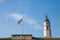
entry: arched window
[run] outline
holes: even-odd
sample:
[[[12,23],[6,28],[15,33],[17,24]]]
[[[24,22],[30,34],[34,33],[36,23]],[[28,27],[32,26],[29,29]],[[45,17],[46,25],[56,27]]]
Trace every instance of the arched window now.
[[[48,25],[47,28],[48,30]]]
[[[47,22],[46,24],[48,24]]]

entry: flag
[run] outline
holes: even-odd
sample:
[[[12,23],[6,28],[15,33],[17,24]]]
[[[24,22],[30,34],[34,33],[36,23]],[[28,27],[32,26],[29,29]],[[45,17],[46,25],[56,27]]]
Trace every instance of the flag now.
[[[23,24],[23,19],[22,19],[18,21],[18,24],[21,25]]]

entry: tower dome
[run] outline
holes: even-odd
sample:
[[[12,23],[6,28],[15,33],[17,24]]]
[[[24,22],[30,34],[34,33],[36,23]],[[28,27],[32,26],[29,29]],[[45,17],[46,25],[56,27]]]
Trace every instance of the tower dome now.
[[[50,22],[46,14],[46,17],[44,21],[44,22],[48,22],[46,21]]]

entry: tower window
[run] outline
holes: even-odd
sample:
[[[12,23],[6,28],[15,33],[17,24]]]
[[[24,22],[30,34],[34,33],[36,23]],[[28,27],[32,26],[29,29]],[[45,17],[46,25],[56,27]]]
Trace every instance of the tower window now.
[[[47,28],[48,30],[48,25]]]
[[[48,24],[47,22],[46,24]]]

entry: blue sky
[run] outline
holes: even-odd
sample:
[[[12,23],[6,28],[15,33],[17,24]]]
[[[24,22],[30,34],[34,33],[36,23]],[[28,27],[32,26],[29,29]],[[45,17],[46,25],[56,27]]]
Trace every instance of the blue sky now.
[[[49,19],[51,23],[51,25],[52,37],[60,37],[60,0],[0,0],[0,37],[9,37],[13,34],[21,34],[22,32],[22,26],[17,24],[18,21],[22,18],[23,18],[23,27],[24,31],[23,29],[24,32],[22,33],[27,34],[31,34],[36,37],[43,37],[43,25],[46,14],[47,14]]]

